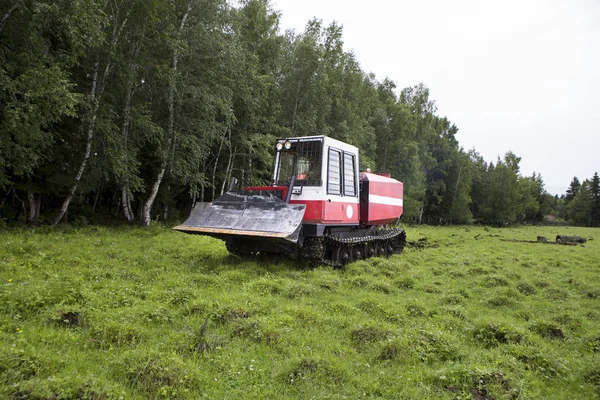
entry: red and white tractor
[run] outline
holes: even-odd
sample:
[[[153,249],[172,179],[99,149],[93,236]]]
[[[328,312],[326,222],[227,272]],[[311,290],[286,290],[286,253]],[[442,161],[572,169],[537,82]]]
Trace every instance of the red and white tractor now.
[[[406,238],[404,230],[397,228],[387,228],[389,224],[396,222],[403,213],[403,184],[387,175],[359,171],[359,152],[357,147],[325,136],[311,136],[276,140],[275,146],[276,152],[272,182],[269,186],[247,187],[240,191],[235,191],[236,180],[232,179],[229,191],[211,203],[198,203],[187,220],[182,224],[173,228],[186,233],[208,235],[224,240],[229,251],[239,255],[280,253],[314,262],[340,266],[352,261],[373,256],[386,256],[403,251]]]

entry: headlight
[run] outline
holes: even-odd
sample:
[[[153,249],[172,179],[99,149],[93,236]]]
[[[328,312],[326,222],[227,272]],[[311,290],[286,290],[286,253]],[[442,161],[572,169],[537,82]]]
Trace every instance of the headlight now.
[[[290,141],[286,141],[284,145],[285,149],[288,150],[291,148],[291,143]]]
[[[276,147],[277,151],[278,151],[282,150],[283,146],[284,145],[280,142],[279,141],[276,145]]]

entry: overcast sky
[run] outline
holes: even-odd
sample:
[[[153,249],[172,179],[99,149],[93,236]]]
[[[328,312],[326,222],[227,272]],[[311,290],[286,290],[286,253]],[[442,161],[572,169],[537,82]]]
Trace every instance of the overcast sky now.
[[[309,18],[318,17],[327,25],[333,21],[343,24],[345,48],[354,52],[365,71],[375,73],[379,80],[389,77],[396,83],[399,89],[423,82],[430,90],[430,96],[436,103],[439,115],[447,117],[459,127],[458,141],[466,150],[474,148],[489,162],[511,150],[523,159],[520,165],[523,176],[541,172],[548,191],[553,194],[563,194],[573,177],[590,178],[596,170],[600,173],[600,0],[507,0],[497,1],[475,0],[368,0],[272,0],[273,7],[281,12],[281,30],[292,28],[300,34]]]

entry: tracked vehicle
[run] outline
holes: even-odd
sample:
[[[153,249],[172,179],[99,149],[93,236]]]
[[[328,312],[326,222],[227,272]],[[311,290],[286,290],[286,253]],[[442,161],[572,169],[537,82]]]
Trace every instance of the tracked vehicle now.
[[[198,203],[187,220],[173,229],[191,234],[207,235],[224,240],[229,251],[240,256],[277,253],[312,262],[340,266],[352,261],[377,256],[386,256],[401,252],[407,239],[403,229],[387,227],[403,214],[403,184],[387,175],[358,171],[359,151],[356,147],[325,136],[306,137],[280,139],[276,141],[273,179],[269,186],[248,187],[235,191],[236,181],[232,179],[229,191],[211,203]]]

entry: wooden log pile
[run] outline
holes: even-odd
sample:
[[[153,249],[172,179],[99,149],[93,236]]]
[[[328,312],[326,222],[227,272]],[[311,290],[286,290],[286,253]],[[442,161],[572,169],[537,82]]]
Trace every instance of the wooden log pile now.
[[[555,243],[548,240],[545,236],[537,236],[537,241],[529,240],[507,239],[500,239],[503,241],[530,243],[558,244],[561,245],[569,245],[573,246],[578,245],[582,245],[586,243],[587,239],[583,237],[575,236],[557,235]]]

